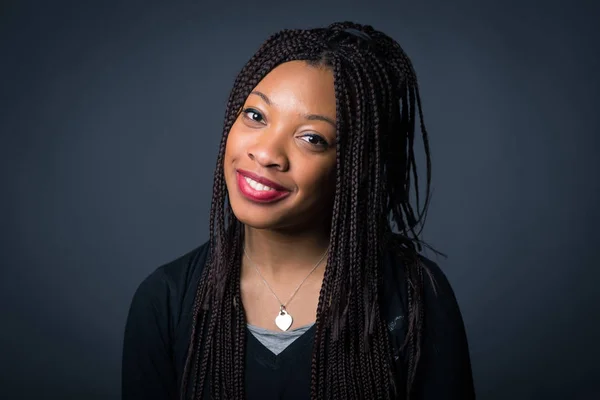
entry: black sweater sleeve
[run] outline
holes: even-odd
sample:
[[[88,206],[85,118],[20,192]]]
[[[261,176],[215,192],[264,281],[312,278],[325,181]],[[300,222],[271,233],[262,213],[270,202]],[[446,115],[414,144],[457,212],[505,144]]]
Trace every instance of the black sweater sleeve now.
[[[432,281],[425,272],[425,289],[424,297],[425,307],[424,335],[422,340],[422,352],[416,379],[416,398],[420,400],[468,400],[475,399],[475,395],[468,344],[463,319],[455,295],[447,278],[435,263],[426,259],[425,263],[431,274]]]
[[[162,269],[158,269],[150,275],[140,284],[135,293],[130,307],[125,328],[122,363],[122,400],[148,400],[155,399],[168,400],[176,398],[178,390],[172,348],[172,331],[169,323],[171,319],[169,307],[169,300],[171,295],[167,277]]]

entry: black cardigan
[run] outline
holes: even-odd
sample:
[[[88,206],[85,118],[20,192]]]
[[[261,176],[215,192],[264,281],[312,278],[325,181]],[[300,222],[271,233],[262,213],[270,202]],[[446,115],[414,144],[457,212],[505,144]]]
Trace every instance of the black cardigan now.
[[[122,370],[122,400],[177,399],[191,332],[192,310],[196,289],[209,251],[206,243],[187,254],[158,268],[141,283],[134,295],[125,327]],[[468,346],[462,317],[452,289],[446,277],[436,264],[423,257],[434,279],[436,294],[429,280],[425,278],[425,322],[420,365],[416,381],[417,389],[416,400],[469,400],[475,398]],[[266,400],[276,399],[305,400],[310,399],[310,380],[311,354],[315,325],[277,356],[264,347],[251,333],[247,331],[245,381],[247,398]],[[396,359],[403,359],[398,350],[404,339],[406,331],[406,283],[399,260],[390,251],[384,260],[384,310]]]

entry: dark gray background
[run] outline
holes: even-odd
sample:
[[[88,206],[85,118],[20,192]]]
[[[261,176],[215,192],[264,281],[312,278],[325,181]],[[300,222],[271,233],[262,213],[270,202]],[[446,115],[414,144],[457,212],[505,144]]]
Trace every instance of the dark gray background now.
[[[424,238],[450,257],[439,261],[456,290],[467,328],[479,399],[589,399],[599,394],[597,281],[599,181],[598,177],[600,66],[597,26],[600,20],[599,2],[532,1],[302,1],[219,2],[83,1],[2,1],[0,18],[0,158],[2,165],[0,307],[0,398],[118,399],[123,326],[132,294],[147,273],[206,241],[212,175],[226,99],[236,73],[267,36],[280,28],[310,27],[347,19],[373,24],[399,41],[411,57],[418,72],[433,152],[434,194]]]

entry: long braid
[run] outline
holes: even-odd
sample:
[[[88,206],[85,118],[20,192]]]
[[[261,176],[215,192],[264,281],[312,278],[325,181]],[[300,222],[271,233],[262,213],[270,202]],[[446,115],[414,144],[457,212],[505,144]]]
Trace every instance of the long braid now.
[[[367,273],[371,275],[370,280],[371,310],[369,311],[368,332],[375,337],[374,345],[380,347],[373,351],[375,368],[374,375],[378,380],[376,384],[376,398],[385,398],[384,393],[390,393],[391,387],[389,376],[389,368],[385,368],[389,363],[389,357],[385,356],[388,351],[387,340],[382,340],[381,335],[382,331],[381,326],[376,322],[380,319],[378,303],[378,288],[382,287],[381,272],[375,263],[379,249],[379,239],[377,232],[381,230],[379,219],[373,219],[367,223],[367,248],[366,267]],[[379,166],[379,129],[375,129],[372,142],[368,143],[370,148],[366,153],[369,157],[367,163]],[[372,80],[370,74],[366,74],[366,80],[369,87],[369,100],[373,105],[379,101],[374,81],[377,77],[376,69],[372,69],[374,77]],[[376,187],[379,179],[379,168],[375,167],[374,172],[367,175],[367,186]],[[372,113],[372,124],[376,127],[380,126],[379,112],[375,106]],[[378,191],[368,192],[369,197],[367,204],[378,204]],[[388,332],[383,330],[384,334]]]
[[[331,232],[330,254],[338,252],[343,253],[347,251],[347,231],[344,215],[348,213],[347,203],[336,201],[333,206],[332,219],[332,224],[339,227]],[[341,178],[346,176],[345,167],[340,155],[346,152],[347,142],[342,133],[347,129],[351,129],[353,121],[349,119],[339,118],[337,125],[337,142],[336,165],[337,175],[335,193],[347,192],[348,185],[343,183]],[[354,377],[352,366],[347,366],[341,355],[346,349],[342,340],[336,342],[330,350],[330,359],[338,361],[329,363],[340,368],[338,374],[342,375],[342,370],[349,370],[349,374]],[[336,116],[346,112],[346,116],[351,114],[349,91],[346,86],[340,84],[340,93],[344,100],[336,100]],[[341,279],[337,276],[332,288],[329,287],[329,274],[322,286],[322,297],[327,293],[340,291],[346,289]],[[334,57],[333,68],[335,82],[342,82],[346,81],[339,57]],[[317,322],[318,327],[325,325],[326,312],[322,307],[330,307],[332,302],[338,300],[329,296],[327,302],[319,301],[318,316],[322,315],[323,319]],[[325,369],[324,351],[320,350],[313,352],[313,372],[317,364],[321,372]],[[343,395],[347,387],[339,382],[334,382],[333,391],[334,396],[338,395],[342,398],[353,398]],[[313,377],[312,398],[323,397],[323,393],[316,392],[317,378],[323,379],[323,374],[319,373],[319,377]],[[351,288],[345,295],[352,299]],[[327,387],[326,382],[321,382],[319,388]],[[335,327],[333,335],[335,336],[340,334]],[[319,345],[324,345],[325,340],[320,340]],[[314,358],[318,354],[322,355],[320,359]],[[329,260],[327,265],[332,265],[333,260]],[[342,315],[347,316],[347,307]],[[350,326],[355,322],[350,319]],[[349,388],[353,392],[352,387]]]
[[[324,28],[307,30],[285,30],[273,35],[263,44],[239,73],[228,101],[214,180],[210,220],[210,254],[197,289],[189,348],[182,381],[182,399],[201,399],[206,389],[216,398],[244,398],[245,318],[240,291],[243,227],[233,214],[228,201],[223,166],[227,136],[248,95],[264,76],[281,63],[302,59],[311,65],[330,67],[333,73],[336,98],[337,140],[335,196],[332,211],[330,247],[319,299],[311,365],[311,398],[316,399],[345,399],[410,397],[419,359],[424,314],[423,303],[423,267],[418,256],[419,242],[417,229],[426,212],[429,197],[430,167],[429,146],[423,120],[415,72],[407,56],[394,40],[368,26],[345,22]],[[380,303],[383,248],[390,243],[398,248],[407,278],[408,304],[408,329],[402,349],[406,354],[406,371],[398,370],[392,356],[386,323]],[[426,198],[421,211],[414,146],[417,112],[427,159]],[[396,393],[397,376],[405,376],[407,393]],[[416,187],[417,211],[410,204],[411,183]],[[347,32],[349,28],[368,34],[370,41]],[[389,237],[394,228],[399,232],[390,242]]]
[[[358,285],[361,289],[363,301],[358,303],[357,312],[361,321],[360,326],[362,334],[359,338],[359,350],[365,366],[361,371],[364,394],[365,398],[376,398],[373,392],[374,386],[377,386],[372,376],[375,369],[371,357],[372,353],[369,344],[370,333],[368,329],[370,294],[366,280],[368,272],[363,266],[364,250],[370,243],[365,246],[352,246],[348,261],[348,268],[358,272]],[[364,237],[364,225],[360,219],[362,213],[361,198],[364,193],[361,189],[360,180],[364,163],[361,157],[365,157],[363,152],[365,135],[354,135],[355,145],[352,154],[352,187],[351,196],[346,200],[351,202],[350,222],[350,243],[360,243],[359,238]],[[369,124],[367,108],[367,99],[361,100],[361,96],[356,96],[356,118],[359,122],[357,132],[365,132]],[[361,71],[353,59],[351,64],[356,73],[356,93],[365,93]]]
[[[372,102],[375,103],[377,94],[381,95],[381,102],[390,106],[380,114],[376,107],[373,113],[374,126],[386,126],[387,121],[389,121],[392,110],[391,94],[387,92],[392,88],[387,73],[382,65],[377,58],[366,58],[366,61],[371,67],[374,72],[377,87],[372,86],[371,91]],[[379,129],[375,130],[373,147],[374,157],[374,165],[380,167],[374,169],[373,178],[373,187],[380,187],[383,173],[382,168],[380,145],[381,139]],[[371,223],[369,233],[374,246],[370,246],[371,251],[383,251],[383,246],[376,234],[377,230],[384,222],[383,218],[384,214],[383,209],[378,209],[377,211],[381,217]],[[389,344],[385,338],[387,332],[378,325],[377,327],[378,340],[375,342],[382,347],[375,355],[383,354],[388,356],[386,361],[391,365],[393,364],[393,355],[389,348]],[[391,384],[391,390],[396,396],[398,392],[397,380],[392,369],[388,369],[388,380]],[[372,198],[370,204],[381,205],[382,201],[379,196],[386,191],[380,191],[376,190],[371,192]],[[376,267],[377,279],[377,284],[380,288],[383,283],[383,275],[380,270]],[[368,258],[374,258],[375,254],[370,254]],[[377,364],[381,364],[380,359]]]

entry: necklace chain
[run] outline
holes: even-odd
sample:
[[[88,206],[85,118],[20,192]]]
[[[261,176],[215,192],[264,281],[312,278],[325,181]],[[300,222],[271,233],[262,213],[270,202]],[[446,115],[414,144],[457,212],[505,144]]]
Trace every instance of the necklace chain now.
[[[282,309],[286,308],[287,304],[289,304],[296,294],[300,288],[308,278],[316,269],[320,264],[325,257],[328,251],[328,248],[325,252],[309,273],[296,288],[286,303],[282,302],[266,280],[258,268],[255,262],[251,259],[246,251],[245,245],[243,251],[245,255],[251,263],[267,287],[278,301],[280,304]]]

